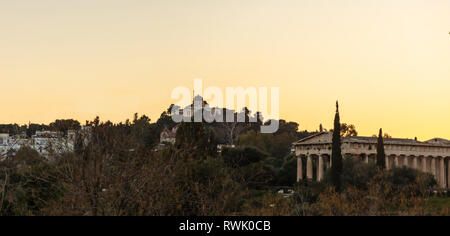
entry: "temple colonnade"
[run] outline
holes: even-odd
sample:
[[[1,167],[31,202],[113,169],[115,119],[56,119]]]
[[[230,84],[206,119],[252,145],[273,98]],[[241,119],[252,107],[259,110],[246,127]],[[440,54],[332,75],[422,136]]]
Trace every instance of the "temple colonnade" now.
[[[390,169],[396,167],[406,167],[432,174],[437,181],[440,188],[450,188],[450,141],[438,138],[423,142],[417,140],[388,138],[384,140],[384,146],[386,155],[385,159],[386,169]],[[298,160],[297,167],[297,180],[308,179],[319,181],[323,179],[326,170],[332,166],[331,154],[332,138],[332,133],[328,132],[323,132],[311,136],[294,143],[295,151]],[[377,138],[373,137],[346,137],[341,139],[342,145],[341,144],[342,155],[344,159],[351,158],[360,160],[366,163],[376,163]]]

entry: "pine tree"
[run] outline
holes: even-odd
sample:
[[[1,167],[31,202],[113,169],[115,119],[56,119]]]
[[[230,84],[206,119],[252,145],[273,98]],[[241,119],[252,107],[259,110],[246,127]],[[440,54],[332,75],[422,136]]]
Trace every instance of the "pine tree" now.
[[[341,177],[343,169],[342,155],[341,150],[341,137],[340,133],[341,127],[340,123],[339,106],[338,102],[336,102],[336,113],[335,115],[334,126],[332,142],[332,159],[331,174],[330,172],[332,184],[335,186],[337,192],[341,190]]]
[[[383,169],[381,170],[385,169],[385,164],[386,166],[385,159],[386,155],[385,154],[384,144],[383,140],[382,129],[380,129],[379,134],[377,145],[377,160],[376,164],[378,168]]]

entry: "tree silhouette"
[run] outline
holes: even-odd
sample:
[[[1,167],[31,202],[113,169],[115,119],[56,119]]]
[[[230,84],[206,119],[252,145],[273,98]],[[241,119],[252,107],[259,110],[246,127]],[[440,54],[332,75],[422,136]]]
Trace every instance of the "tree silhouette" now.
[[[336,104],[336,111],[334,123],[334,126],[332,142],[332,164],[330,172],[331,178],[332,183],[337,191],[341,191],[341,177],[343,169],[342,157],[341,148],[341,135],[340,128],[341,128],[340,124],[339,105],[337,101]]]
[[[386,155],[385,154],[384,144],[383,140],[382,129],[380,129],[379,134],[377,145],[377,160],[376,164],[378,168],[383,169],[381,170],[385,169],[385,164],[386,166],[385,159]]]

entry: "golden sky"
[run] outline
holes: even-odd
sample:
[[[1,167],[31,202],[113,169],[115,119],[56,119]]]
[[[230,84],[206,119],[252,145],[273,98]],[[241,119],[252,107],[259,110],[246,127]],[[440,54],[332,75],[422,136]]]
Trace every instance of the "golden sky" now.
[[[100,115],[103,120],[123,121],[137,112],[148,115],[154,120],[174,101],[170,99],[171,90],[178,86],[192,87],[194,78],[202,78],[205,86],[280,87],[281,117],[300,123],[300,129],[316,130],[321,122],[326,127],[332,127],[335,100],[340,99],[342,121],[355,124],[362,135],[373,135],[381,127],[394,137],[429,139],[435,137],[450,138],[450,0],[191,0],[19,0],[0,2],[0,79],[2,87],[0,123],[49,122],[58,118],[75,118],[83,121]]]

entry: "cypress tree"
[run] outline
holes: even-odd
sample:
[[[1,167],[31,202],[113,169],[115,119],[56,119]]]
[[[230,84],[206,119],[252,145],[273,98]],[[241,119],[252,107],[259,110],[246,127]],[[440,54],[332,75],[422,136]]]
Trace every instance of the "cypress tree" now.
[[[382,133],[382,129],[380,129],[379,134],[377,145],[377,160],[376,164],[379,169],[385,169],[386,163],[385,164],[385,159],[386,155],[385,154],[384,143]]]
[[[340,136],[341,128],[339,110],[339,105],[337,101],[336,104],[336,111],[334,123],[334,126],[332,142],[332,161],[331,172],[330,174],[332,183],[337,191],[341,191],[341,177],[343,169],[342,155],[341,150],[341,134]]]

